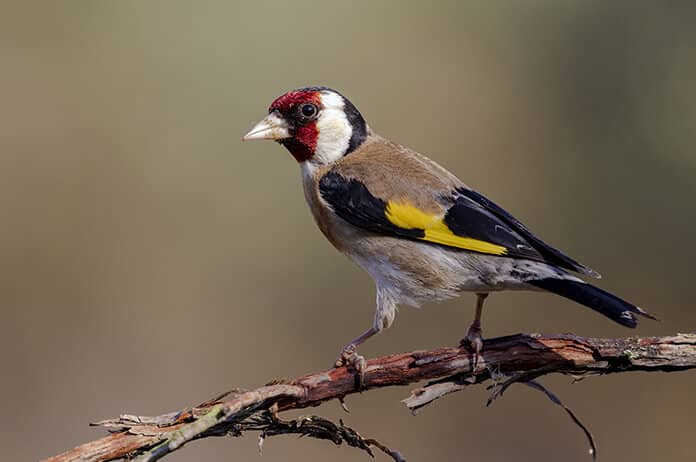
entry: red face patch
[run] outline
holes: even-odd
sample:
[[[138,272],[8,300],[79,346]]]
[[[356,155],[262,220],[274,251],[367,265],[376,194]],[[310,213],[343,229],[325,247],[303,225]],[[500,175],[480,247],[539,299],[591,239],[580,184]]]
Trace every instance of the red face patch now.
[[[278,111],[289,122],[292,127],[291,132],[292,137],[279,142],[284,145],[298,162],[303,162],[309,159],[314,155],[318,140],[319,131],[316,125],[316,120],[304,122],[300,116],[298,111],[301,106],[305,104],[312,104],[321,109],[321,99],[320,92],[316,90],[294,90],[279,97],[270,105],[269,112]]]
[[[312,103],[320,106],[321,104],[320,92],[316,91],[295,90],[287,93],[279,97],[273,101],[269,108],[269,113],[276,109],[282,113],[290,111],[293,106],[305,103]]]

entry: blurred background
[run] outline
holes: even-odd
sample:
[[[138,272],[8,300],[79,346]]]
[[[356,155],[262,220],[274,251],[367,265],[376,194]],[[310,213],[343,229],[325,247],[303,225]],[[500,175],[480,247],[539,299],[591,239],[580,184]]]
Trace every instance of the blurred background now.
[[[486,337],[523,332],[571,332],[588,336],[658,335],[695,331],[696,321],[693,301],[696,152],[696,7],[691,3],[572,1],[494,2],[158,1],[3,2],[0,8],[0,305],[2,311],[0,447],[13,460],[37,460],[105,434],[87,423],[123,413],[158,414],[201,402],[231,387],[255,387],[277,377],[291,378],[330,366],[343,345],[372,323],[374,289],[369,277],[330,247],[314,224],[304,202],[297,165],[286,151],[273,143],[241,143],[240,139],[276,96],[299,86],[319,84],[337,88],[351,99],[377,132],[429,155],[512,212],[546,240],[604,274],[600,285],[641,305],[664,321],[645,321],[633,332],[569,301],[545,294],[507,293],[490,298],[483,318]],[[347,416],[335,402],[307,411],[338,419],[402,452],[410,460],[589,460],[585,438],[560,409],[532,389],[515,387],[488,409],[482,386],[442,399],[414,418],[399,401],[410,393],[406,386],[349,397]],[[541,380],[573,408],[596,435],[602,461],[688,460],[695,452],[696,373],[634,374],[591,378],[571,387],[569,377],[548,377]],[[403,308],[393,327],[361,349],[367,357],[457,343],[472,320],[473,295],[419,311]],[[263,460],[367,460],[359,451],[316,440],[276,437],[266,442]],[[256,435],[195,442],[167,460],[258,460]]]

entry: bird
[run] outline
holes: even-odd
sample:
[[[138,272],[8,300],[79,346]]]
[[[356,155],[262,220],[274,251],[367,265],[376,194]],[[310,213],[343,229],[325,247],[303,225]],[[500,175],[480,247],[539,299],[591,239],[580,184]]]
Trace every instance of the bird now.
[[[427,302],[450,299],[465,293],[476,294],[474,319],[461,343],[472,350],[475,370],[483,347],[481,319],[484,302],[490,293],[506,290],[530,290],[551,292],[588,307],[630,329],[637,325],[636,315],[657,319],[643,309],[583,280],[580,276],[600,278],[598,273],[543,241],[506,210],[466,185],[452,173],[424,155],[380,136],[372,130],[354,104],[339,92],[325,86],[310,86],[286,92],[272,102],[265,117],[243,136],[243,140],[273,140],[285,147],[299,164],[305,199],[320,230],[332,245],[369,273],[376,285],[376,310],[371,326],[341,349],[335,367],[350,366],[363,378],[367,361],[357,353],[358,347],[371,337],[392,325],[399,305],[418,307]]]

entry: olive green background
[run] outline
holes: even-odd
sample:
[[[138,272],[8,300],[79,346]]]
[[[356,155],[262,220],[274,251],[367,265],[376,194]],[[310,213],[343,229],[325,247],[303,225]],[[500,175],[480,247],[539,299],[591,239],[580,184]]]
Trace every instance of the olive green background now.
[[[483,318],[487,337],[522,332],[571,332],[591,336],[656,335],[694,331],[696,322],[693,300],[696,151],[696,8],[687,2],[522,1],[518,2],[97,1],[3,2],[0,8],[0,223],[1,395],[0,444],[3,460],[37,460],[104,434],[87,423],[123,413],[158,414],[201,402],[233,386],[250,387],[330,366],[341,346],[370,325],[375,304],[371,279],[328,245],[315,226],[304,203],[297,164],[275,143],[242,143],[240,139],[276,96],[301,85],[320,84],[337,88],[353,101],[376,131],[428,155],[526,222],[536,233],[605,275],[600,285],[639,304],[661,318],[631,331],[571,302],[546,294],[507,293],[490,297]],[[488,409],[482,386],[445,398],[414,417],[399,402],[410,388],[393,388],[350,397],[348,416],[334,402],[309,411],[339,419],[403,452],[409,461],[589,460],[585,438],[560,409],[533,390],[518,385]],[[696,453],[695,373],[633,374],[591,378],[573,386],[567,376],[542,379],[593,429],[604,461],[689,460]],[[474,296],[420,309],[402,309],[394,326],[361,349],[368,356],[457,343],[471,321]],[[266,442],[263,459],[258,459],[256,435],[198,441],[168,459],[173,461],[288,460],[368,460],[359,451],[316,440],[276,437]]]

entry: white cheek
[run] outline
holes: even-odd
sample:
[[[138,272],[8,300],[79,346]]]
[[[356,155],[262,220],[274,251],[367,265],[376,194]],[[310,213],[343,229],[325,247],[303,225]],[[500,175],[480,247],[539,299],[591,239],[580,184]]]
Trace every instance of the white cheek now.
[[[317,143],[314,157],[311,161],[322,164],[328,164],[336,161],[342,157],[348,149],[352,133],[352,127],[343,111],[344,105],[343,99],[338,95],[332,93],[322,94],[322,104],[324,108],[316,124],[318,131]]]

